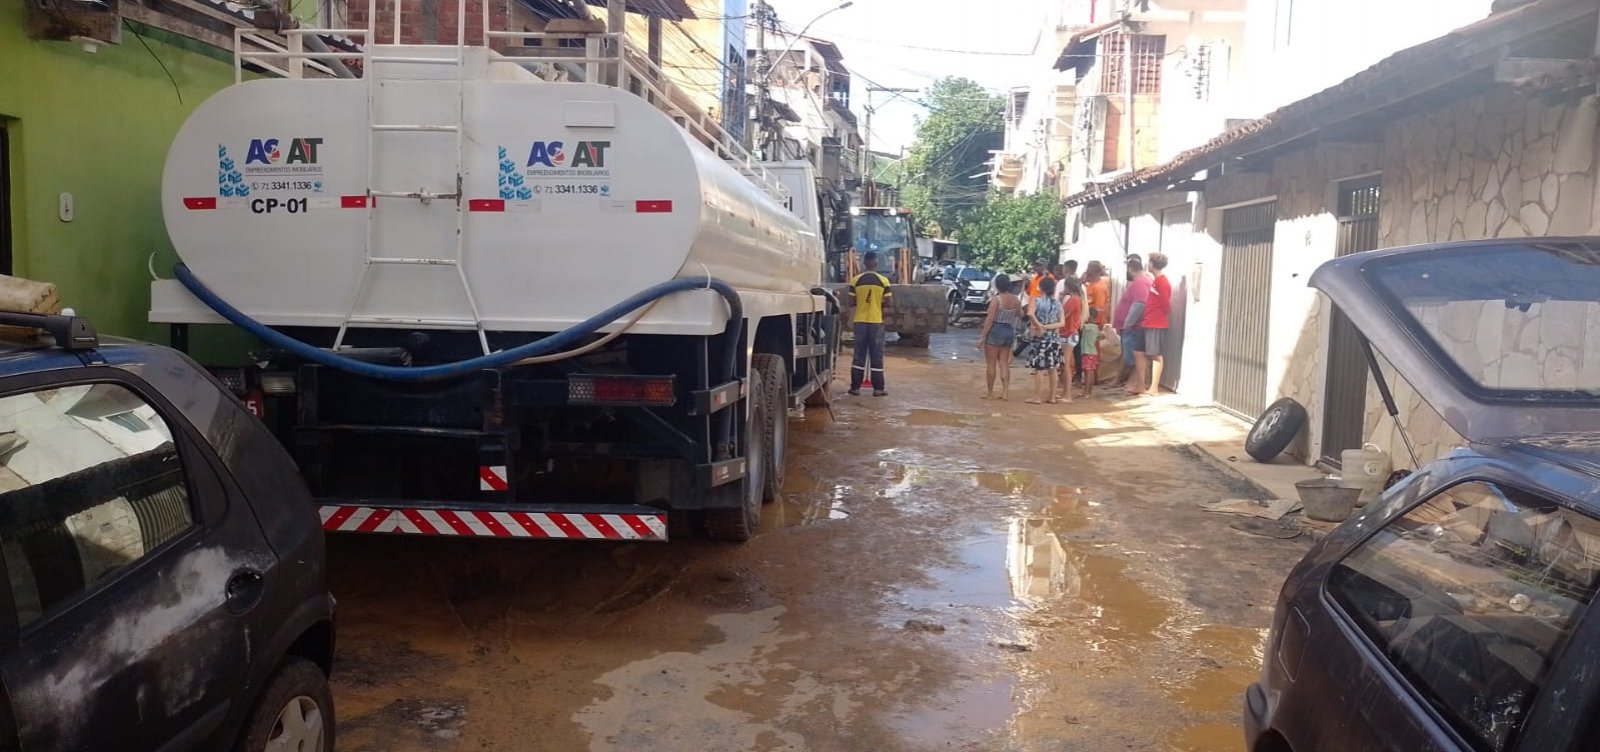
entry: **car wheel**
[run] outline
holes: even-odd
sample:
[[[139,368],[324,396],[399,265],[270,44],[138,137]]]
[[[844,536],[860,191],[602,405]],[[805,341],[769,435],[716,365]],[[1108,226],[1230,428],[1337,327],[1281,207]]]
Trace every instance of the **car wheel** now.
[[[966,306],[963,298],[958,295],[953,295],[949,301],[947,317],[949,326],[955,326],[961,319],[964,315]]]
[[[1260,462],[1270,462],[1285,450],[1308,421],[1305,408],[1291,398],[1283,398],[1270,405],[1256,421],[1246,438],[1245,449],[1250,456]]]
[[[782,356],[762,353],[752,356],[752,372],[758,375],[766,392],[767,404],[763,429],[766,434],[766,457],[764,477],[763,500],[769,502],[778,498],[784,483],[786,450],[788,427],[789,380],[787,366]]]
[[[750,424],[745,456],[746,473],[744,478],[712,489],[712,494],[727,505],[706,510],[704,519],[708,537],[714,540],[740,542],[747,541],[754,537],[759,527],[765,483],[764,479],[767,453],[765,429],[767,406],[764,383],[759,379],[752,379],[750,395],[747,399],[750,410],[754,411]]]
[[[334,710],[327,677],[317,665],[303,658],[292,656],[286,660],[266,686],[244,729],[237,752],[330,752],[334,749]]]

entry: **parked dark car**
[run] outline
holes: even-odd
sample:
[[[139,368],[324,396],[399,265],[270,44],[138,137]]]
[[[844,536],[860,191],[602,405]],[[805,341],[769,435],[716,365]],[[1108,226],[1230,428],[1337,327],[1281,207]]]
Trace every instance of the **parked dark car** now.
[[[1293,571],[1283,588],[1265,651],[1261,679],[1245,695],[1244,723],[1250,752],[1389,751],[1561,752],[1600,749],[1600,683],[1592,677],[1600,659],[1600,613],[1591,612],[1600,575],[1600,238],[1469,242],[1364,253],[1327,262],[1311,277],[1391,365],[1377,382],[1393,415],[1387,380],[1398,374],[1423,397],[1468,445],[1421,467],[1318,544]]]
[[[43,327],[54,337],[9,330],[0,343],[0,559],[7,586],[0,589],[0,749],[149,751],[294,749],[332,752],[334,718],[327,680],[334,648],[333,601],[326,587],[323,537],[318,516],[293,462],[265,428],[209,374],[174,350],[140,343],[100,343],[86,319],[0,313],[0,325]]]

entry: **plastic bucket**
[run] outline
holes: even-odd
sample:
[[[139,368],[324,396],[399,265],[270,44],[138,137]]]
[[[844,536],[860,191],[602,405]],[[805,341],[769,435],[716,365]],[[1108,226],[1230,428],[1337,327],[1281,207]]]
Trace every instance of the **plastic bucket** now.
[[[1361,493],[1361,489],[1345,487],[1336,479],[1312,479],[1295,483],[1307,518],[1329,522],[1340,522],[1348,518],[1354,511],[1356,502]]]

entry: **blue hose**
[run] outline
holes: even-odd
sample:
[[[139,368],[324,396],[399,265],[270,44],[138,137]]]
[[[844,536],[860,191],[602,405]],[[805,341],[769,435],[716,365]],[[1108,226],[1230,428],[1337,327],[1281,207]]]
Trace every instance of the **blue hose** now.
[[[719,293],[729,304],[728,334],[736,338],[743,321],[741,298],[731,286],[714,278],[669,280],[645,289],[578,324],[539,340],[513,348],[457,362],[419,367],[381,365],[357,360],[297,340],[251,318],[228,303],[203,284],[184,263],[174,266],[174,275],[190,292],[229,322],[271,345],[313,362],[360,376],[387,381],[414,382],[438,380],[464,376],[483,369],[507,366],[527,358],[555,353],[579,345],[582,340],[644,305],[676,293],[709,288]],[[735,378],[738,348],[731,343],[723,349],[727,357],[724,375],[730,379]]]

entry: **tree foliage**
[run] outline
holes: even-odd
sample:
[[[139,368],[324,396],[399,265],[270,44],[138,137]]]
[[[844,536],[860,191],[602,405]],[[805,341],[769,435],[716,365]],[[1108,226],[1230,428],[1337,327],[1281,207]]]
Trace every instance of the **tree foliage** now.
[[[957,236],[963,248],[963,254],[976,265],[995,270],[1015,272],[1028,270],[1035,259],[1055,260],[1064,235],[1064,211],[1058,199],[1050,193],[1038,193],[1025,196],[1010,196],[991,194],[986,201],[965,217]]]
[[[918,121],[915,142],[901,166],[905,179],[902,203],[915,211],[923,230],[930,234],[950,234],[959,226],[963,215],[982,203],[986,191],[989,153],[1002,145],[1003,99],[988,93],[980,84],[966,78],[946,77],[935,82],[925,95],[930,114]]]

